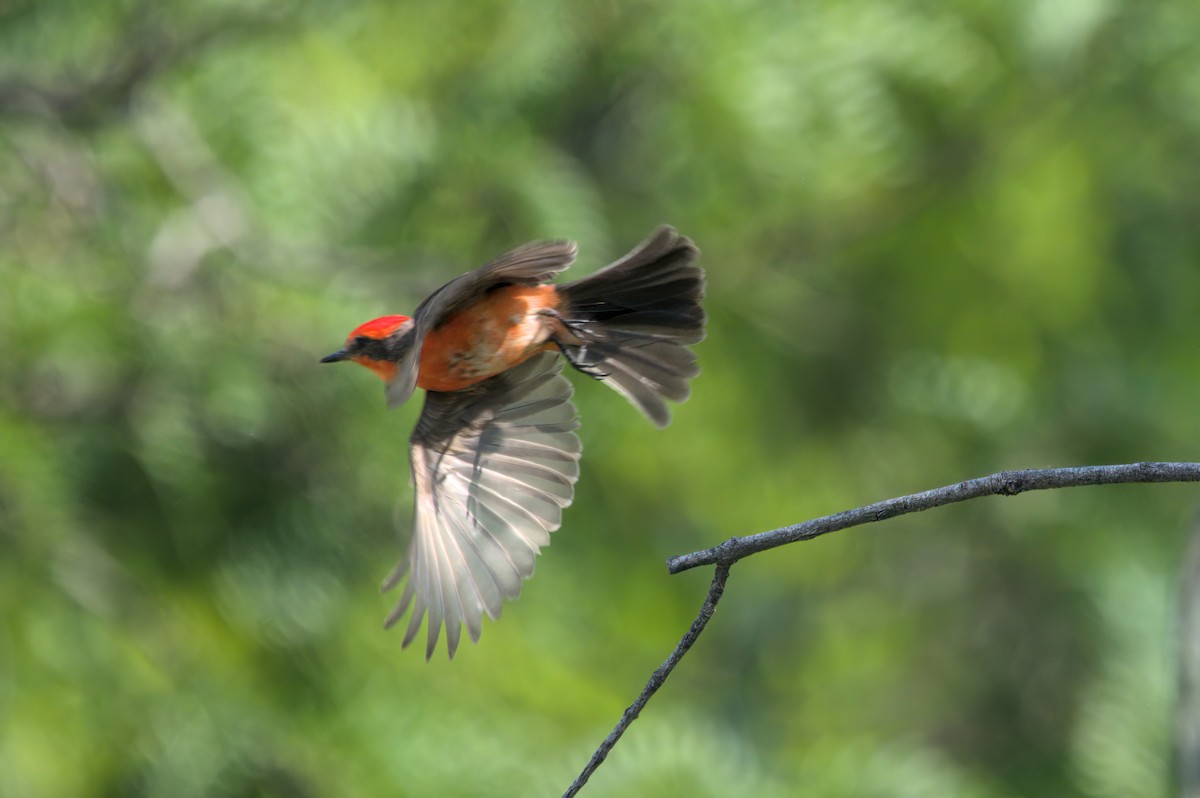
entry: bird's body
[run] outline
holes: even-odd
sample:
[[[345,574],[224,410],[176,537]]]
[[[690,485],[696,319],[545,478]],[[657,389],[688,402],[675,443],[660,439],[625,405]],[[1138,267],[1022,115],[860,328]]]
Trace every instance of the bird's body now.
[[[419,305],[413,316],[384,316],[361,325],[349,335],[345,347],[322,361],[354,360],[384,378],[390,406],[405,402],[417,386],[426,390],[425,405],[410,442],[410,459],[416,492],[414,532],[408,554],[385,584],[386,590],[408,576],[400,601],[387,620],[389,627],[413,606],[403,644],[411,642],[428,612],[427,656],[431,655],[443,624],[452,657],[464,623],[473,641],[478,638],[483,614],[498,618],[503,598],[516,598],[522,580],[532,574],[535,556],[561,522],[562,510],[572,499],[580,449],[571,385],[561,374],[560,352],[574,368],[614,387],[661,427],[670,420],[664,399],[684,401],[690,380],[698,371],[689,346],[703,339],[703,272],[693,264],[698,252],[689,240],[664,226],[622,260],[576,282],[556,285],[547,282],[575,259],[575,245],[564,241],[530,243],[446,284]]]
[[[438,392],[460,390],[521,363],[537,352],[555,348],[551,340],[553,318],[542,311],[557,311],[561,300],[554,285],[525,286],[511,285],[497,288],[485,294],[469,308],[459,311],[429,333],[422,348],[417,381],[417,387]]]

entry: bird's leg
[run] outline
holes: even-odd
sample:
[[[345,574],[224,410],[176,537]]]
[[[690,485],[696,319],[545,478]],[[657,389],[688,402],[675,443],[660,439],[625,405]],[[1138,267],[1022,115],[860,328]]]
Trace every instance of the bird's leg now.
[[[589,360],[589,346],[597,339],[604,337],[602,331],[588,326],[583,322],[566,318],[556,310],[551,308],[542,308],[536,312],[549,318],[550,338],[575,369],[598,380],[608,377],[609,373],[598,368],[603,359],[602,355],[594,360]]]
[[[553,320],[550,325],[555,336],[560,338],[569,345],[578,345],[586,339],[596,339],[605,337],[603,330],[597,327],[590,327],[584,321],[568,319],[556,310],[552,308],[540,308],[536,312]],[[563,332],[570,333],[569,337],[561,334]]]

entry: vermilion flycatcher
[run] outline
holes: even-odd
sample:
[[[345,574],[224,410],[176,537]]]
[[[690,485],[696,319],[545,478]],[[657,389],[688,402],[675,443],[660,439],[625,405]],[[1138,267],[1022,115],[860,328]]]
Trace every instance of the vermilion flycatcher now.
[[[535,557],[561,523],[562,509],[571,503],[581,448],[571,385],[561,373],[560,352],[574,368],[613,387],[660,427],[670,422],[666,399],[683,402],[698,368],[689,346],[704,338],[704,272],[693,264],[699,253],[690,240],[665,225],[622,259],[581,280],[556,286],[547,282],[574,261],[577,247],[570,241],[535,242],[519,248],[444,285],[420,304],[412,316],[390,315],[367,322],[351,332],[343,348],[320,362],[353,360],[384,378],[389,406],[402,404],[418,386],[426,390],[425,403],[410,442],[410,461],[416,494],[414,530],[408,553],[384,584],[385,591],[409,577],[385,625],[389,628],[413,605],[402,646],[411,643],[428,611],[426,657],[431,657],[444,623],[450,657],[455,654],[463,622],[473,642],[479,638],[483,613],[498,619],[503,598],[516,598],[522,581],[533,573]]]

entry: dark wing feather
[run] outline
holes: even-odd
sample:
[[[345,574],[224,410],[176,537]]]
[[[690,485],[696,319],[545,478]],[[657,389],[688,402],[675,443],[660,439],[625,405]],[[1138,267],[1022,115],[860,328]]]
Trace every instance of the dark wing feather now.
[[[440,324],[443,320],[470,305],[492,287],[510,284],[537,285],[547,282],[574,262],[577,252],[576,243],[564,240],[531,242],[504,254],[486,264],[451,281],[426,298],[415,311],[414,318],[420,320],[427,316],[434,327]]]
[[[533,573],[536,554],[560,525],[562,509],[572,502],[580,449],[571,385],[561,373],[561,361],[556,354],[544,353],[469,390],[449,393],[427,392],[425,405],[411,440],[410,456],[415,490],[414,533],[407,554],[383,587],[388,590],[408,575],[402,594],[385,624],[392,627],[411,606],[413,611],[402,642],[405,647],[417,636],[424,615],[428,615],[426,656],[431,656],[444,624],[450,657],[454,655],[464,623],[473,642],[479,638],[483,614],[498,618],[503,600],[517,597],[522,581]]]
[[[546,282],[573,263],[577,252],[576,243],[564,240],[532,242],[504,254],[490,262],[447,283],[424,300],[414,312],[413,341],[404,359],[399,362],[396,376],[387,384],[386,393],[389,406],[394,407],[406,402],[415,390],[421,349],[425,336],[447,318],[469,306],[492,288],[509,284],[539,285]]]

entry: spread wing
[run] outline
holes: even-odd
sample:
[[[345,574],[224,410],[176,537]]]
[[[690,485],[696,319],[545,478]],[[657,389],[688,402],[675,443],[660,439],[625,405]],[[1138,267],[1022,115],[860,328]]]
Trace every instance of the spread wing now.
[[[558,354],[543,353],[506,372],[461,392],[429,392],[411,442],[410,456],[415,490],[415,522],[409,551],[383,586],[386,591],[408,576],[400,599],[384,625],[393,626],[411,605],[413,611],[402,642],[405,647],[417,636],[423,617],[428,614],[426,656],[430,658],[444,624],[449,654],[453,658],[464,623],[473,642],[479,638],[483,613],[494,619],[500,615],[502,600],[516,598],[522,581],[533,573],[535,557],[561,523],[562,509],[572,501],[581,447],[574,430],[578,427],[571,385],[562,374]]]
[[[539,285],[546,282],[569,266],[576,259],[577,247],[573,241],[558,240],[529,243],[502,255],[490,262],[447,283],[424,300],[414,312],[414,338],[406,356],[399,364],[396,375],[385,388],[389,406],[394,407],[406,402],[415,390],[421,349],[426,334],[450,316],[470,305],[491,288],[509,284]]]

